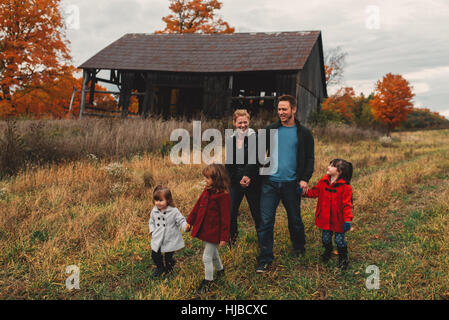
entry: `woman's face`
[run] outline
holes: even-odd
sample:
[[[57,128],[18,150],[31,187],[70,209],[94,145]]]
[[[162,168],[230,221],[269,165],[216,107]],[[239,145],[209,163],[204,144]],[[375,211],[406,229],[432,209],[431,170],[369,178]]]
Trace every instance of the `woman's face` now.
[[[249,126],[249,120],[247,116],[239,116],[241,117],[237,117],[237,118],[234,122],[234,124],[235,128],[239,130],[240,132],[245,133]]]

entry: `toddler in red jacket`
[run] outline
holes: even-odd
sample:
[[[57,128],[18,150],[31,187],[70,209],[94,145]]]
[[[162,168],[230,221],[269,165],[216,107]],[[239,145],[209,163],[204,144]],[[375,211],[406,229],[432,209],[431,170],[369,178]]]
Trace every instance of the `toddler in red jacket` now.
[[[230,182],[227,172],[224,166],[219,164],[211,164],[204,168],[203,173],[206,182],[206,186],[189,215],[187,221],[186,231],[192,230],[191,235],[198,238],[204,242],[205,248],[203,256],[203,260],[205,268],[205,278],[201,283],[197,291],[199,293],[205,290],[214,280],[214,265],[217,271],[217,278],[224,275],[224,268],[219,256],[218,247],[222,247],[229,241],[230,235],[230,196],[228,191]]]
[[[315,217],[315,225],[322,230],[322,241],[325,251],[321,257],[323,262],[328,262],[331,256],[333,248],[332,241],[332,237],[335,232],[335,241],[339,255],[338,267],[342,270],[348,269],[348,255],[347,244],[345,241],[345,234],[351,227],[351,222],[353,218],[352,209],[352,189],[350,183],[352,177],[353,169],[351,162],[341,159],[333,159],[328,166],[327,174],[323,176],[316,186],[309,190],[303,196],[311,198],[318,198],[318,200]]]

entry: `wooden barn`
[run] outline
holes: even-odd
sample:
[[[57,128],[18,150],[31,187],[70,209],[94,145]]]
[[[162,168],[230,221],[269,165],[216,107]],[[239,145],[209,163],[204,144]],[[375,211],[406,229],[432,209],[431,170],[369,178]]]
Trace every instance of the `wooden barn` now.
[[[299,106],[297,117],[301,122],[306,122],[311,112],[318,109],[323,99],[327,97],[324,68],[322,39],[320,31],[300,32],[252,33],[216,34],[127,34],[99,52],[80,66],[83,71],[83,85],[80,118],[90,110],[96,110],[92,103],[95,94],[112,93],[108,91],[95,91],[95,83],[105,83],[117,86],[118,110],[124,118],[128,116],[131,97],[136,96],[138,103],[137,114],[143,117],[159,115],[165,118],[176,116],[195,117],[200,114],[216,118],[231,114],[235,108],[246,107],[253,115],[265,110],[274,112],[276,104],[276,97],[286,93],[297,97]],[[109,76],[99,77],[99,71]]]

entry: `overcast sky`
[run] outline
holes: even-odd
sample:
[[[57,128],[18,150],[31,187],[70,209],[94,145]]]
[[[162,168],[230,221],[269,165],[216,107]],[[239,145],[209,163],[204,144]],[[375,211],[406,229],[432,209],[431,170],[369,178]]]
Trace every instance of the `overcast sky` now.
[[[310,1],[288,0],[222,0],[223,6],[218,14],[239,32],[265,32],[322,30],[324,50],[340,45],[347,54],[343,85],[353,87],[357,94],[361,92],[368,94],[374,90],[375,83],[388,73],[401,74],[410,82],[416,95],[414,101],[416,107],[425,107],[449,117],[449,0],[429,0],[425,1],[409,0],[358,0]],[[70,41],[74,64],[78,66],[105,47],[127,33],[152,33],[165,27],[161,19],[169,13],[169,0],[62,0],[67,12],[69,28],[67,35]],[[76,19],[76,11],[79,11],[79,20]],[[328,88],[330,94],[336,88]]]

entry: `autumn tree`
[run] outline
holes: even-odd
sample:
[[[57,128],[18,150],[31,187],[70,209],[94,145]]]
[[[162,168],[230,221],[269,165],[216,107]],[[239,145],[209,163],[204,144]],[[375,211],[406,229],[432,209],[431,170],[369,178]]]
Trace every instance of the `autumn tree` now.
[[[344,52],[339,46],[330,49],[326,51],[324,59],[325,69],[325,78],[327,86],[338,85],[343,78],[344,69],[345,65],[345,59],[348,53]]]
[[[406,120],[408,115],[412,110],[413,105],[412,100],[414,95],[408,81],[401,76],[389,73],[383,77],[382,81],[377,81],[375,92],[374,99],[370,100],[370,104],[372,107],[372,111],[375,119],[387,127],[387,135],[389,136],[392,130]]]
[[[17,114],[17,106],[15,100],[15,93],[21,92],[18,96],[22,99],[27,99],[25,96],[35,90],[48,91],[48,87],[58,81],[63,81],[64,75],[73,73],[74,69],[70,64],[71,59],[68,47],[68,42],[65,38],[65,29],[60,9],[61,0],[0,0],[0,107],[3,113],[12,114]]]
[[[221,9],[222,3],[216,0],[170,0],[170,4],[169,9],[173,12],[162,19],[166,24],[165,30],[156,31],[156,33],[232,33],[235,31],[228,23],[217,17],[215,11]]]
[[[328,110],[337,113],[340,117],[348,122],[352,122],[354,114],[353,113],[356,104],[354,99],[355,95],[353,88],[345,87],[346,88],[341,88],[334,94],[329,97],[323,102],[322,106],[322,110]]]
[[[373,99],[375,93],[372,93],[367,97],[362,93],[358,96],[354,97],[353,118],[354,122],[357,127],[364,128],[376,129],[380,127],[379,123],[374,119],[372,112],[372,108],[369,101]]]
[[[31,115],[40,118],[44,117],[57,118],[61,118],[75,116],[79,114],[81,98],[82,78],[75,78],[70,74],[66,74],[52,81],[48,81],[44,83],[38,88],[32,90],[20,89],[16,90],[14,94],[14,113],[6,114],[4,108],[0,108],[0,118],[15,115]],[[95,94],[92,106],[105,111],[116,110],[117,102],[111,94],[102,94]],[[72,114],[70,115],[68,110],[73,92],[73,88],[77,89],[72,106]],[[107,91],[105,88],[96,83],[95,90],[100,91]]]

